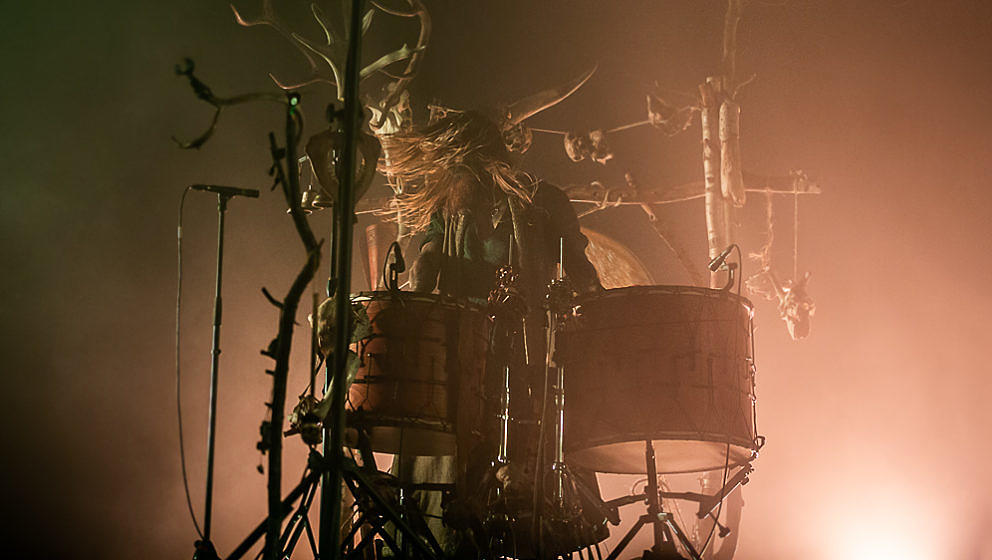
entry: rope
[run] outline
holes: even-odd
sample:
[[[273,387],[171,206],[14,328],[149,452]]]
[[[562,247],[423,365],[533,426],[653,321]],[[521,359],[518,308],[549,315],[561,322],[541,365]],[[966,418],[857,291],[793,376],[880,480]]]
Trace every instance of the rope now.
[[[793,258],[794,268],[792,278],[794,282],[798,281],[799,275],[798,271],[799,247],[799,207],[798,182],[794,180],[793,183],[793,193],[794,203],[793,207],[794,229],[794,247]]]
[[[635,128],[651,124],[651,120],[649,119],[635,122],[622,125],[606,130],[604,134],[610,134]],[[530,128],[531,131],[541,133],[564,136],[569,132],[560,130],[539,128]]]

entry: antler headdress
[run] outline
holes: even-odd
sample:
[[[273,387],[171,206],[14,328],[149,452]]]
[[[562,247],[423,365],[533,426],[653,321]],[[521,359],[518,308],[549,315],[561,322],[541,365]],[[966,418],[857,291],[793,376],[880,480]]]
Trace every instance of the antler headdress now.
[[[455,211],[470,194],[465,191],[467,184],[473,181],[488,184],[514,198],[530,202],[534,181],[529,176],[514,169],[510,162],[511,152],[522,153],[529,148],[532,136],[525,120],[562,101],[584,84],[594,72],[593,68],[559,87],[544,90],[499,108],[494,118],[478,111],[465,111],[431,103],[429,122],[421,128],[379,135],[386,156],[379,169],[388,176],[397,194],[395,209],[399,210],[404,223],[415,229],[424,229],[436,211]]]

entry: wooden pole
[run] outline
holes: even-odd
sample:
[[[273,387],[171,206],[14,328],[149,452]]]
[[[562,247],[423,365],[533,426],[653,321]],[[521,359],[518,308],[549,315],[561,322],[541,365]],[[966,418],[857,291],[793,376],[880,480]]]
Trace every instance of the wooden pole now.
[[[355,160],[360,110],[358,90],[363,0],[351,0],[350,5],[348,35],[348,50],[344,88],[344,115],[342,124],[344,132],[344,145],[338,171],[338,194],[335,207],[334,301],[336,316],[334,353],[329,359],[325,380],[325,391],[331,391],[331,409],[323,425],[324,458],[329,468],[322,477],[319,529],[319,557],[325,560],[341,559],[342,484],[344,431],[345,423],[346,371],[351,335],[351,268],[354,212]]]
[[[720,182],[720,165],[719,116],[721,92],[721,80],[716,77],[709,77],[699,88],[702,103],[701,114],[701,122],[703,153],[704,187],[704,195],[709,259],[715,258],[729,243],[729,231],[726,204],[722,194]],[[710,273],[710,287],[719,287],[719,273]]]

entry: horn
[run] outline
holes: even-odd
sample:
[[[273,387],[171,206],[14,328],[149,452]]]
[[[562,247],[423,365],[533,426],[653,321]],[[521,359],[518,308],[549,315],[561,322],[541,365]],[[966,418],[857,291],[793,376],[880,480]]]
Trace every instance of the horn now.
[[[580,88],[593,74],[597,70],[598,64],[573,80],[556,88],[548,89],[538,92],[508,105],[506,112],[506,119],[509,125],[517,125],[536,114],[559,103]]]

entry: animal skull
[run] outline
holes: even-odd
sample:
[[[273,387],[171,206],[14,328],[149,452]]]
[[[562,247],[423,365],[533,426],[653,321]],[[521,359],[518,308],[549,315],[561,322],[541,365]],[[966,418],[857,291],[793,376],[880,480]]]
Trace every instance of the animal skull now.
[[[564,146],[566,153],[571,160],[575,162],[581,161],[587,157],[601,164],[605,164],[608,161],[613,158],[613,154],[608,145],[606,134],[601,130],[594,130],[587,133],[566,133],[564,140]]]

